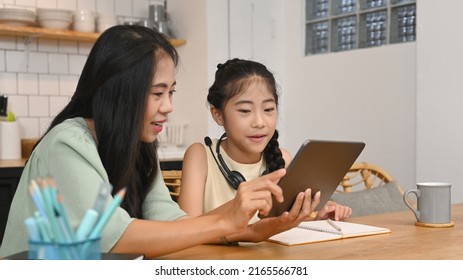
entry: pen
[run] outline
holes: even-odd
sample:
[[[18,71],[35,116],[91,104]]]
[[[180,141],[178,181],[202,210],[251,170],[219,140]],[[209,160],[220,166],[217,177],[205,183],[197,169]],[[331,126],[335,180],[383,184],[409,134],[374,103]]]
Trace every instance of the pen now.
[[[100,218],[91,232],[89,236],[90,239],[96,238],[100,236],[103,229],[105,227],[111,216],[122,201],[124,197],[126,192],[126,188],[122,188],[114,197],[113,201],[111,203],[103,213]]]
[[[34,184],[39,184],[42,192],[43,198],[47,212],[48,216],[47,217],[49,221],[52,231],[52,238],[56,241],[65,242],[66,238],[64,232],[62,231],[58,216],[61,213],[58,213],[53,201],[54,200],[53,196],[54,196],[53,192],[50,186],[46,180],[41,178],[37,178],[37,181],[33,180]]]
[[[56,182],[51,177],[47,177],[44,182],[50,190],[52,205],[55,210],[55,214],[58,212],[57,216],[59,224],[63,231],[65,238],[69,241],[75,241],[75,236],[68,218],[68,216],[63,205],[63,199],[56,186]]]
[[[40,214],[44,219],[48,219],[48,215],[47,211],[45,207],[45,202],[44,204],[43,198],[37,185],[34,180],[33,180],[29,186],[29,191],[31,195],[32,199],[36,206],[36,207],[40,213]]]
[[[327,221],[332,227],[338,231],[339,231],[343,230],[335,224],[331,219],[327,219]]]

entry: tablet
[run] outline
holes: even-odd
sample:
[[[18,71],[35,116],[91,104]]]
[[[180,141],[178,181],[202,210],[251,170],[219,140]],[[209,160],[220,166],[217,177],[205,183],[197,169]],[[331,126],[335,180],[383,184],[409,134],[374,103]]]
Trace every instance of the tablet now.
[[[300,148],[294,157],[287,169],[286,175],[280,180],[278,184],[283,190],[284,202],[280,203],[273,198],[273,205],[270,213],[266,216],[259,216],[260,218],[280,216],[283,212],[290,210],[298,193],[303,192],[310,187],[312,190],[312,197],[319,191],[321,191],[320,203],[315,210],[318,211],[323,207],[330,198],[342,180],[356,160],[364,148],[365,143],[361,142],[334,141],[324,140],[307,140]]]

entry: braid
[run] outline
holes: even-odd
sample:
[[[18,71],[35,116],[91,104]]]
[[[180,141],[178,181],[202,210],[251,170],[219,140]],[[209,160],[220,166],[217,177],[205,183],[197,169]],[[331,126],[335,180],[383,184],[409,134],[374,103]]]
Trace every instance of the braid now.
[[[264,150],[264,158],[266,162],[267,166],[266,171],[263,173],[266,174],[285,167],[285,160],[283,159],[281,151],[279,147],[278,137],[279,135],[277,130],[275,130],[275,132],[271,139]]]

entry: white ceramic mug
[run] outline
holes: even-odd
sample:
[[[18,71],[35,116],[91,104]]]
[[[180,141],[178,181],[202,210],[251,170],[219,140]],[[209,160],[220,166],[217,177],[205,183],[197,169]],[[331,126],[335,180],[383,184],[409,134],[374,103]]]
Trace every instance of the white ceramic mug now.
[[[418,223],[425,224],[447,224],[451,223],[451,184],[443,182],[423,182],[421,183],[417,183],[417,188],[408,190],[403,194],[403,200],[409,209],[410,207],[416,218]],[[410,194],[414,194],[417,199],[417,208],[411,205],[407,198]]]

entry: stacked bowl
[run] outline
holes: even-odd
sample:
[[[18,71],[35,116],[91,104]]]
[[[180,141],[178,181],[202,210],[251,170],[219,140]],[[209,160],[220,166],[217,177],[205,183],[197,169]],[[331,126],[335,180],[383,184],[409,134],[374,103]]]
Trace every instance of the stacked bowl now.
[[[72,11],[66,10],[53,9],[37,8],[37,21],[41,27],[52,29],[68,29],[72,22]]]

